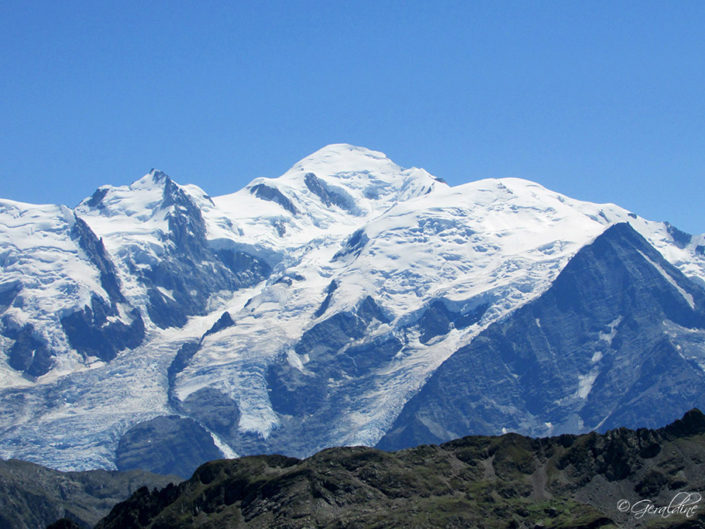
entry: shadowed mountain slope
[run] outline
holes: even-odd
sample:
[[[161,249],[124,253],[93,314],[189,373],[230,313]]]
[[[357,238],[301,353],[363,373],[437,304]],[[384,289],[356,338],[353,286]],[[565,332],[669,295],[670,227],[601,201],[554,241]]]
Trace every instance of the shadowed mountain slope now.
[[[691,407],[705,407],[705,350],[705,291],[671,265],[627,224],[616,224],[576,254],[544,294],[488,328],[439,367],[419,393],[408,402],[378,447],[385,449],[396,449],[432,442],[441,442],[469,434],[499,434],[503,429],[536,435],[599,430],[621,426],[661,426]]]
[[[72,519],[80,528],[90,528],[101,518],[106,515],[116,503],[123,500],[141,487],[162,487],[179,479],[173,476],[163,476],[135,470],[127,472],[112,472],[100,470],[81,472],[60,472],[27,462],[15,460],[4,461],[0,460],[0,529],[38,529],[61,517]]]

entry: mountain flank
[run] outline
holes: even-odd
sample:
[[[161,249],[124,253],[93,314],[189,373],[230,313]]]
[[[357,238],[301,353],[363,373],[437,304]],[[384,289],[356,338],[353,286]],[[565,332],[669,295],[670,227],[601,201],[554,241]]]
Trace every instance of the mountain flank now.
[[[459,349],[436,370],[419,393],[410,400],[377,446],[386,450],[440,442],[471,434],[496,434],[501,424],[509,430],[536,435],[601,431],[618,427],[656,427],[669,423],[686,409],[705,406],[705,382],[699,354],[694,352],[705,336],[705,290],[668,262],[627,223],[614,224],[572,258],[546,292],[488,328],[466,346]]]
[[[163,487],[173,482],[178,482],[179,478],[172,476],[163,476],[136,470],[124,472],[98,470],[79,472],[61,472],[43,467],[33,463],[16,460],[0,461],[0,529],[42,529],[50,522],[62,517],[71,520],[80,528],[87,529],[94,526],[118,502],[123,500],[141,487]]]

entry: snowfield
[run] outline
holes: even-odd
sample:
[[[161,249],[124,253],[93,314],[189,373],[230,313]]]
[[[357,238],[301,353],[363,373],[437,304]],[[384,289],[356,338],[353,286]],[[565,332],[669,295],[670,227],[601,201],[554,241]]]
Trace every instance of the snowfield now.
[[[350,339],[333,357],[377,339],[396,339],[402,346],[391,358],[375,363],[359,377],[346,375],[328,382],[329,394],[338,398],[316,422],[336,421],[298,453],[333,445],[374,444],[384,435],[404,405],[444,361],[490,325],[545,292],[573,256],[613,224],[628,222],[675,267],[701,283],[705,280],[704,236],[687,238],[668,224],[646,220],[613,204],[596,204],[572,199],[522,179],[487,179],[452,187],[421,169],[402,169],[380,152],[338,143],[315,152],[277,178],[259,178],[233,194],[212,198],[195,185],[179,185],[159,171],[152,171],[129,186],[103,186],[75,208],[0,201],[0,445],[0,458],[19,458],[62,469],[116,468],[115,451],[123,433],[135,424],[160,415],[187,415],[173,400],[183,402],[205,388],[214,388],[237,405],[240,415],[234,430],[275,447],[286,447],[289,424],[297,417],[276,410],[271,399],[270,367],[277,362],[297,371],[304,379],[317,376],[311,355],[296,352],[303,334],[337,314],[354,312],[370,296],[387,317],[370,321],[363,338]],[[62,326],[62,317],[90,306],[95,296],[116,309],[110,322],[132,323],[131,309],[137,309],[144,322],[144,338],[138,346],[123,348],[112,361],[82,353],[72,346]],[[187,249],[177,266],[199,266],[199,274],[232,275],[243,285],[196,292],[178,292],[185,286],[162,280],[160,265]],[[454,313],[467,314],[484,307],[476,321],[426,340],[418,322],[435,300]],[[77,218],[86,223],[113,263],[123,302],[107,291],[101,271],[72,231]],[[51,354],[51,367],[36,376],[17,368],[17,331],[28,326]],[[164,326],[153,320],[159,303],[178,303],[182,294],[200,302],[182,326]],[[232,456],[253,446],[219,434],[201,421],[224,453]],[[183,344],[198,343],[198,350],[170,379],[169,370]],[[574,395],[585,400],[597,376],[597,367],[582,377]],[[206,335],[226,311],[235,325]],[[250,274],[254,263],[265,271],[262,277]],[[221,284],[234,284],[230,276]]]

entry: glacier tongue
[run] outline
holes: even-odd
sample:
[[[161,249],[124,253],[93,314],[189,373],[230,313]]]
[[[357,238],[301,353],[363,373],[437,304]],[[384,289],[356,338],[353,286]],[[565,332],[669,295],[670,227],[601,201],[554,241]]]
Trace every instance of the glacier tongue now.
[[[668,224],[647,221],[615,205],[580,202],[521,179],[488,179],[452,187],[422,169],[398,167],[382,153],[338,143],[309,155],[278,178],[259,178],[233,194],[212,198],[195,185],[181,185],[155,169],[129,186],[102,186],[73,211],[61,206],[37,206],[0,200],[0,323],[0,343],[6,359],[0,363],[0,398],[9,405],[0,415],[0,456],[25,458],[60,468],[114,467],[117,443],[130,427],[158,416],[174,414],[194,418],[222,447],[239,454],[273,450],[302,455],[333,444],[377,443],[409,400],[444,361],[490,325],[545,292],[574,255],[615,223],[628,222],[685,275],[705,280],[704,237],[683,240]],[[68,338],[61,317],[79,312],[91,336],[112,323],[116,332],[142,318],[144,340],[121,350],[113,360],[81,352]],[[18,372],[9,353],[20,340],[18,332],[29,324],[24,341],[30,361],[45,342],[50,365],[46,373]],[[79,220],[94,234],[98,257],[89,255],[70,233]],[[106,270],[112,274],[123,301],[106,290]],[[212,330],[226,311],[234,324]]]

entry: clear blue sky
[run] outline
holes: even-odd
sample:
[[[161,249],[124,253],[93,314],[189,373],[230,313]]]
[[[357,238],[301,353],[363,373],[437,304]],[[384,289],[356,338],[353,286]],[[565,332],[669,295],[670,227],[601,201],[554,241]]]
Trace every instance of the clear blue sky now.
[[[0,196],[17,200],[76,204],[101,184],[127,184],[156,166],[183,183],[195,183],[214,196],[235,191],[257,176],[277,176],[302,157],[329,143],[348,142],[384,151],[399,164],[420,166],[454,184],[486,177],[521,176],[580,199],[617,203],[653,220],[668,220],[685,231],[705,233],[705,2],[699,1],[575,1],[279,1],[59,1],[3,0],[0,9]]]

